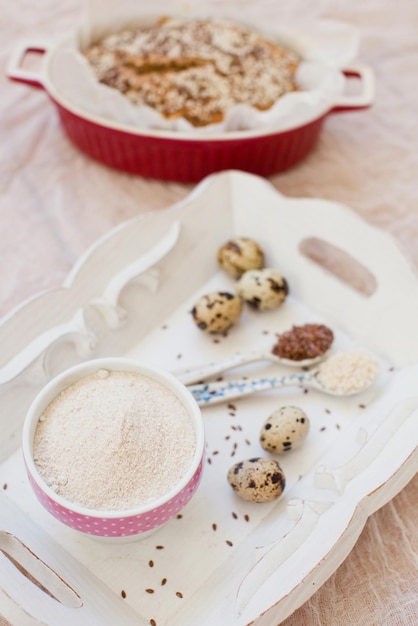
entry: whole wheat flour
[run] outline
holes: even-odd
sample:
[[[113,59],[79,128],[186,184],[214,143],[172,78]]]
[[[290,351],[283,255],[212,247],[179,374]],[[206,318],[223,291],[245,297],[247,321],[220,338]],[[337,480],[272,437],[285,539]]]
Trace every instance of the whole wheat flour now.
[[[125,510],[151,501],[167,493],[184,475],[192,460],[196,444],[193,423],[184,406],[172,392],[150,378],[135,373],[100,370],[97,373],[84,377],[60,393],[47,408],[41,417],[34,437],[34,460],[39,472],[51,488],[62,497],[89,508],[101,510]]]

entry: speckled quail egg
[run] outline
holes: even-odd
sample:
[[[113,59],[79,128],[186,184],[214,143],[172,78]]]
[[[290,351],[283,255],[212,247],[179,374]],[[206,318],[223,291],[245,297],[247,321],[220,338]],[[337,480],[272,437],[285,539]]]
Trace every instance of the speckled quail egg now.
[[[276,460],[262,457],[256,457],[236,463],[229,469],[227,478],[235,493],[243,499],[248,501],[260,503],[270,502],[279,497],[282,493],[285,487],[285,475],[279,464]]]
[[[252,239],[244,237],[238,237],[228,241],[218,250],[217,259],[219,266],[227,273],[235,279],[239,278],[245,271],[252,269],[259,269],[263,267],[264,261],[264,253],[258,243]]]
[[[202,330],[208,333],[221,333],[227,330],[238,321],[243,309],[243,303],[239,296],[226,292],[211,292],[211,293],[201,296],[192,309],[191,312],[193,319],[198,327]]]
[[[264,423],[261,429],[260,436],[260,443],[263,448],[270,452],[279,454],[287,452],[296,448],[303,442],[307,435],[309,430],[309,419],[305,412],[300,408],[295,406],[284,406],[272,413]]]
[[[262,269],[246,271],[236,283],[236,288],[238,295],[250,305],[259,310],[272,310],[278,308],[284,301],[288,293],[288,285],[286,279],[278,272],[271,268],[262,268]]]

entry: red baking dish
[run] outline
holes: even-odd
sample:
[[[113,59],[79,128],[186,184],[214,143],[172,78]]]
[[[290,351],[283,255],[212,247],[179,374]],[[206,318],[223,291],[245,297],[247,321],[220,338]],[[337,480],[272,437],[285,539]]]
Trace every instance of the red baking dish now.
[[[300,161],[311,151],[317,140],[325,118],[332,112],[364,109],[372,104],[374,96],[374,73],[366,66],[356,66],[343,71],[346,76],[355,76],[360,80],[361,93],[357,95],[345,95],[326,109],[300,124],[281,131],[270,129],[239,131],[210,135],[204,137],[177,131],[149,130],[138,129],[87,113],[74,106],[59,94],[49,76],[48,66],[57,46],[44,43],[22,42],[17,47],[11,59],[7,73],[10,79],[45,89],[56,107],[63,127],[70,140],[81,150],[94,159],[110,167],[149,178],[186,183],[196,182],[214,172],[229,169],[237,169],[267,177],[287,169]],[[40,71],[27,70],[22,67],[24,56],[30,52],[37,52],[43,55]]]

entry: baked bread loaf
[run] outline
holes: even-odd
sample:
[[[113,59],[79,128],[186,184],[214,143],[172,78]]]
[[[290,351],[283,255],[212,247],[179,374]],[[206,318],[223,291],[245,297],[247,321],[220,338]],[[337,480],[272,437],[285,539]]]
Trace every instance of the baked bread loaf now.
[[[194,126],[204,126],[222,121],[228,110],[236,104],[244,103],[261,110],[268,110],[283,94],[297,89],[295,74],[300,60],[295,53],[282,47],[271,39],[248,27],[222,20],[165,18],[150,26],[126,30],[105,37],[84,51],[99,81],[122,92],[133,104],[150,106],[169,119],[184,117]]]

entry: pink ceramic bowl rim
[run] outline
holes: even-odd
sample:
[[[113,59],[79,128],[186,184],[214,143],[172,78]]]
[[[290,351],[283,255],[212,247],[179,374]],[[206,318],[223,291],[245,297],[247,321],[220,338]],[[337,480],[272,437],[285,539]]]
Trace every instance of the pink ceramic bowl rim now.
[[[124,357],[105,357],[84,362],[67,369],[49,381],[35,397],[25,417],[22,435],[22,450],[24,462],[33,487],[39,497],[42,493],[51,501],[60,507],[85,518],[117,520],[141,516],[162,507],[191,486],[197,475],[201,473],[205,449],[205,436],[203,420],[200,409],[194,399],[185,386],[170,373],[132,358]],[[99,369],[107,369],[115,371],[135,372],[153,379],[172,391],[187,409],[193,422],[196,436],[196,446],[193,458],[187,471],[179,482],[169,491],[161,497],[146,504],[129,509],[107,510],[91,509],[68,500],[59,495],[48,486],[38,471],[33,458],[33,440],[40,415],[58,393],[82,377],[93,373]]]

